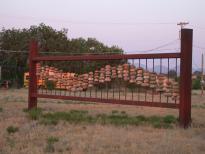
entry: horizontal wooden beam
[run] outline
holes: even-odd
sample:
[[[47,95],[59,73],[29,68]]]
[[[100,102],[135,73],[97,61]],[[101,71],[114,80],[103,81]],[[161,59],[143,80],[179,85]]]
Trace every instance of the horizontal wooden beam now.
[[[81,55],[63,56],[41,56],[33,57],[32,61],[74,61],[87,60],[91,61],[98,60],[113,60],[130,59],[152,59],[169,58],[180,58],[180,53],[156,53],[152,54],[119,54],[101,55]]]
[[[128,105],[145,106],[154,107],[171,108],[179,108],[179,104],[169,103],[155,102],[139,101],[124,100],[110,99],[91,98],[85,97],[68,96],[55,95],[39,94],[33,94],[34,97],[42,98],[55,99],[71,100],[82,101],[96,102],[105,103],[117,104]]]

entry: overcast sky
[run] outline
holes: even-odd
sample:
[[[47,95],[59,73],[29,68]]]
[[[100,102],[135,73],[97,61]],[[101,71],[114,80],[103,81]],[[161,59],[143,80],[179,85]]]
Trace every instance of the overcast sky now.
[[[183,21],[187,21],[191,24],[186,28],[194,28],[194,45],[197,46],[193,48],[194,56],[194,65],[200,66],[200,55],[205,49],[196,48],[198,47],[205,47],[205,0],[31,0],[0,0],[0,27],[11,28],[13,27],[18,28],[28,28],[32,25],[37,25],[42,22],[56,29],[67,28],[68,30],[68,38],[76,38],[81,37],[85,38],[90,37],[94,37],[108,45],[116,45],[122,48],[127,52],[133,52],[151,49],[173,41],[175,43],[161,49],[169,49],[173,52],[179,48],[179,41],[175,41],[173,40],[179,39],[179,26],[177,26],[177,22]]]

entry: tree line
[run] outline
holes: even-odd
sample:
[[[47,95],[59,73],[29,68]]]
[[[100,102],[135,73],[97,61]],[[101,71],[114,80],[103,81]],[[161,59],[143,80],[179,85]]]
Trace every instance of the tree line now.
[[[115,45],[110,47],[104,44],[93,38],[83,39],[85,38],[70,39],[67,37],[68,33],[68,30],[64,28],[60,31],[42,23],[37,26],[31,26],[30,28],[16,29],[17,28],[7,29],[3,28],[0,32],[0,65],[2,68],[2,80],[10,80],[13,85],[17,85],[20,88],[23,84],[23,75],[25,71],[28,71],[28,58],[29,44],[32,39],[34,39],[38,41],[39,48],[39,52],[43,54],[55,55],[60,53],[61,55],[68,54],[100,54],[105,53],[122,54],[123,50]],[[79,62],[65,62],[57,62],[59,63],[51,62],[47,62],[43,64],[57,67],[65,71],[74,71],[80,73],[91,71],[95,69],[99,68],[109,62],[104,61],[102,62],[87,62],[83,61]],[[114,61],[111,63],[116,64],[121,61]],[[20,51],[18,52],[12,52],[14,51]]]

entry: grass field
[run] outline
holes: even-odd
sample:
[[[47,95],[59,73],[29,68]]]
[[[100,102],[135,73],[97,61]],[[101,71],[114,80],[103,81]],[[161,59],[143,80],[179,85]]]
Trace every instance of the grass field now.
[[[0,90],[0,154],[38,154],[45,153],[100,154],[134,154],[138,153],[147,154],[151,153],[158,154],[188,154],[194,153],[199,154],[205,153],[205,96],[200,96],[199,91],[192,91],[192,124],[190,128],[186,130],[179,128],[177,122],[178,110],[174,109],[168,109],[119,105],[103,104],[79,102],[57,100],[39,99],[38,104],[39,109],[27,112],[27,89],[22,89],[18,90],[14,89],[8,90]]]

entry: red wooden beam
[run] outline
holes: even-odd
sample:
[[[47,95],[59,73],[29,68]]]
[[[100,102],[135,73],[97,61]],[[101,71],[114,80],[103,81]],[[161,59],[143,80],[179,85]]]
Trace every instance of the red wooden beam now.
[[[33,96],[40,98],[58,99],[71,100],[83,101],[94,102],[106,103],[117,104],[128,105],[145,106],[155,107],[170,108],[178,108],[179,106],[179,104],[169,103],[154,102],[140,101],[123,100],[111,99],[92,98],[88,97],[83,97],[71,96],[55,95],[39,94],[33,94]]]
[[[193,34],[193,30],[191,29],[182,29],[181,32],[181,55],[180,74],[180,98],[179,115],[180,125],[185,128],[186,128],[190,125],[191,121],[191,95],[192,77],[192,46]]]
[[[38,45],[36,41],[32,41],[30,44],[29,59],[29,87],[28,104],[28,109],[31,109],[37,107],[37,97],[32,95],[32,93],[36,93],[37,91],[37,84],[36,67],[36,62],[32,60],[38,55]]]
[[[81,55],[63,56],[37,56],[32,59],[35,61],[72,61],[89,60],[89,61],[92,60],[92,61],[99,60],[112,60],[129,59],[153,59],[164,58],[180,58],[180,53],[156,53],[152,54],[122,54],[104,55]]]

